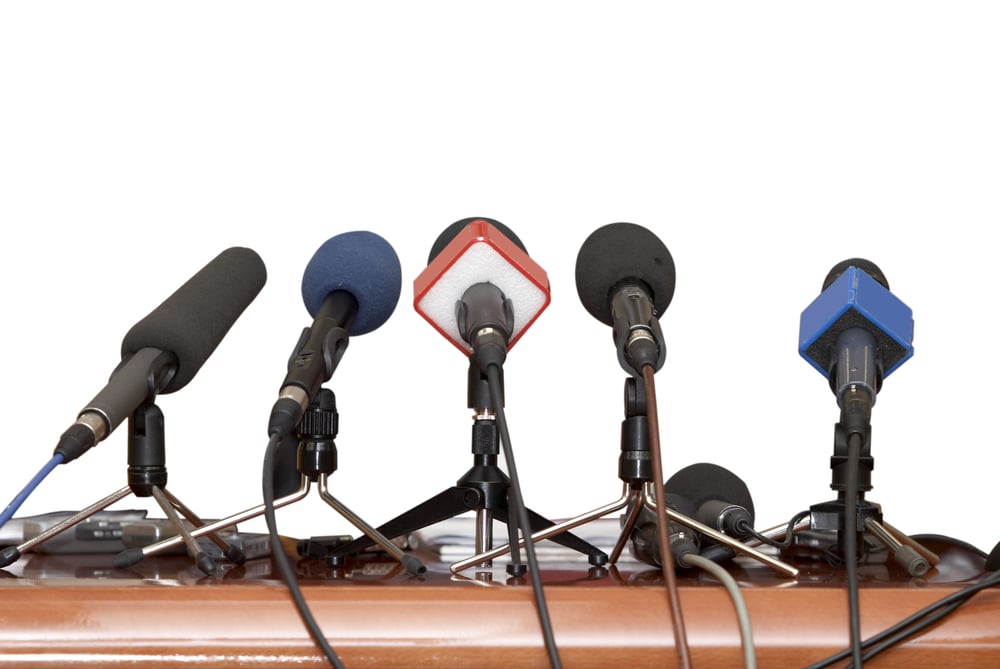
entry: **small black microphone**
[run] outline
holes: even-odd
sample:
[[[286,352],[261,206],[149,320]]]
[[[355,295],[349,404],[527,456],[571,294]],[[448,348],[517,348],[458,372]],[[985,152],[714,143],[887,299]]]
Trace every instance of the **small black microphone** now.
[[[647,508],[643,508],[630,536],[630,551],[635,558],[653,566],[662,566],[662,557],[658,539],[655,514]],[[686,556],[699,554],[701,538],[699,534],[681,524],[674,521],[669,521],[667,532],[671,555],[677,567],[688,568]],[[691,518],[695,511],[695,506],[688,497],[667,492],[664,497],[667,508]]]
[[[748,488],[742,480],[728,469],[711,463],[696,463],[683,468],[670,477],[664,485],[664,490],[690,499],[695,510],[691,518],[713,529],[739,540],[747,539],[754,526],[755,516],[754,504]],[[703,537],[705,545],[717,543],[710,538]]]
[[[749,538],[755,522],[754,504],[746,484],[729,470],[711,463],[696,463],[680,470],[668,479],[664,488],[669,507],[689,518],[740,541]],[[685,528],[698,554],[719,563],[735,556],[734,550],[699,532]],[[655,535],[643,536],[642,532],[651,532],[656,529],[642,528],[637,527],[632,536],[633,553],[639,560],[658,566],[657,554],[641,546],[655,540]],[[682,550],[690,550],[690,544],[680,544]],[[681,560],[677,559],[678,566],[686,566]],[[652,514],[648,510],[644,510],[651,518]]]
[[[664,365],[666,349],[658,319],[672,301],[676,277],[673,259],[665,245],[649,230],[636,224],[620,222],[598,228],[585,241],[579,251],[575,269],[577,291],[582,304],[592,316],[612,327],[620,364],[626,372],[641,378],[641,368],[649,364],[656,372]]]
[[[377,234],[366,231],[353,231],[337,235],[325,242],[315,253],[307,265],[303,275],[301,291],[307,310],[314,318],[312,326],[304,329],[291,359],[269,419],[268,435],[288,435],[292,433],[322,384],[331,378],[349,343],[349,336],[367,333],[381,326],[390,317],[396,306],[401,288],[401,268],[397,255],[389,243]]]

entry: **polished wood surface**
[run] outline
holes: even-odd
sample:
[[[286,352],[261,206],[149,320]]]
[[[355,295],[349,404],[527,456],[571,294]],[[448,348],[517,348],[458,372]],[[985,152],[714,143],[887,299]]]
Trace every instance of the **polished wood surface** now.
[[[130,570],[111,569],[108,555],[26,555],[2,572],[0,580],[0,667],[119,667],[328,667],[310,639],[283,583],[273,575],[269,558],[253,560],[241,566],[223,566],[215,576],[204,576],[187,558],[151,556]],[[409,577],[396,563],[374,555],[336,570],[315,559],[297,562],[303,591],[317,620],[347,667],[474,667],[511,669],[548,666],[529,580],[509,578],[501,564],[478,576],[474,570],[453,577],[446,564],[427,559],[428,573]],[[613,568],[590,567],[583,559],[543,564],[544,588],[563,667],[676,667],[669,611],[659,570],[637,562],[621,562]],[[740,559],[729,568],[740,584],[752,619],[759,667],[803,667],[843,649],[847,643],[847,602],[843,571],[820,560],[799,560],[800,577],[789,579],[756,562]],[[958,544],[932,545],[942,562],[922,578],[912,578],[884,563],[861,566],[861,623],[866,637],[976,580],[982,575],[983,557]],[[982,591],[942,623],[872,661],[877,667],[1000,667],[1000,590]],[[717,581],[703,571],[679,574],[680,595],[695,669],[743,667],[740,639],[732,601]]]

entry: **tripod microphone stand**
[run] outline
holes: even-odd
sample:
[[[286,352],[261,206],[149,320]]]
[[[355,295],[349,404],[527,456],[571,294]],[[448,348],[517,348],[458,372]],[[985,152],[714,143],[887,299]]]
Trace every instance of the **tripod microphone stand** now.
[[[799,350],[802,357],[827,379],[841,409],[840,419],[835,428],[831,488],[838,493],[837,499],[814,505],[809,510],[809,529],[792,533],[796,547],[818,549],[828,555],[835,549],[852,570],[866,536],[873,537],[891,553],[893,559],[912,576],[921,576],[939,561],[936,555],[883,521],[881,507],[865,499],[865,493],[871,489],[871,473],[874,463],[871,453],[871,413],[884,379],[913,355],[913,311],[890,292],[887,279],[879,267],[864,258],[850,258],[834,266],[824,281],[822,292],[802,313],[800,320]]]
[[[516,523],[508,494],[511,479],[498,467],[499,442],[493,407],[486,378],[471,357],[468,378],[468,407],[474,410],[471,445],[474,461],[473,465],[455,485],[430,498],[379,527],[379,531],[389,537],[398,537],[470,511],[476,512],[476,531],[475,544],[477,552],[491,550],[493,542],[492,529],[494,519],[507,524],[510,542],[516,538]],[[590,564],[597,566],[607,563],[607,555],[597,547],[568,532],[564,529],[546,536],[559,544],[587,555]],[[371,541],[363,536],[352,542],[333,550],[328,558],[334,566],[348,556],[361,551],[372,545]],[[537,529],[554,527],[554,523],[528,508],[527,512],[531,526]],[[512,572],[523,571],[523,565],[517,563],[507,566]],[[479,560],[481,566],[488,566],[489,560]]]
[[[655,494],[651,487],[654,482],[645,390],[635,377],[627,377],[625,384],[625,416],[621,432],[621,453],[619,457],[619,477],[623,483],[623,491],[620,499],[580,515],[534,532],[529,537],[534,542],[557,537],[561,533],[627,508],[620,535],[609,557],[610,564],[616,564],[644,508],[656,510]],[[668,518],[749,556],[791,577],[799,574],[796,568],[672,509],[667,506],[666,511]],[[453,563],[450,568],[453,574],[510,552],[512,543],[498,548],[481,552],[469,558]],[[525,544],[523,538],[518,545]]]
[[[0,554],[0,566],[6,566],[17,560],[21,554],[68,529],[131,494],[140,497],[153,497],[177,533],[177,543],[183,542],[200,570],[209,576],[217,570],[214,560],[195,540],[195,535],[182,520],[181,516],[194,526],[203,525],[202,521],[175,496],[166,489],[167,479],[163,413],[154,403],[150,402],[138,407],[129,418],[128,457],[128,485],[72,515],[33,538],[15,547],[9,547]],[[245,559],[241,550],[228,544],[213,531],[203,533],[217,546],[225,557],[236,564],[242,564]]]
[[[297,490],[276,500],[273,505],[275,509],[283,507],[305,498],[308,494],[312,483],[318,483],[320,498],[393,557],[398,560],[411,576],[426,572],[426,568],[419,558],[408,554],[335,498],[328,490],[328,477],[337,470],[337,455],[335,439],[338,429],[338,417],[334,392],[322,387],[303,415],[297,429],[299,440],[297,455],[297,467],[300,473],[300,484]],[[115,557],[115,566],[129,566],[137,563],[148,556],[187,540],[180,535],[144,547],[124,551]],[[190,537],[199,537],[265,514],[265,506],[261,504],[220,520],[190,530]],[[277,546],[273,546],[271,550],[282,550]]]
[[[870,428],[860,450],[856,465],[857,487],[855,501],[855,526],[859,540],[857,545],[862,547],[865,536],[872,538],[887,549],[893,560],[911,576],[922,576],[940,561],[939,556],[884,521],[881,506],[865,498],[865,493],[872,489],[871,474],[874,467],[874,459],[871,455]],[[845,556],[847,524],[846,520],[849,504],[847,479],[851,474],[849,469],[852,465],[848,456],[848,438],[843,419],[835,425],[834,451],[830,464],[832,471],[831,489],[838,493],[838,498],[810,506],[808,525],[793,533],[794,546],[813,549],[826,553],[835,549],[840,556]]]

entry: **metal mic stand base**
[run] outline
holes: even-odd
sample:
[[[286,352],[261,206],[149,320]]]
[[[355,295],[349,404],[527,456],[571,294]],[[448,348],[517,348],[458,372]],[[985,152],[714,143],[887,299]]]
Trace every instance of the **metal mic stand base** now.
[[[810,527],[793,533],[791,544],[800,554],[847,559],[846,524],[849,481],[854,477],[856,489],[856,509],[857,547],[862,553],[872,546],[877,549],[880,545],[888,551],[892,560],[912,576],[921,576],[941,560],[938,556],[903,533],[884,522],[880,505],[865,499],[865,493],[872,489],[871,474],[874,468],[874,459],[871,454],[871,431],[867,428],[852,461],[849,449],[849,433],[856,435],[847,428],[848,414],[842,413],[841,421],[834,425],[834,448],[830,461],[831,473],[831,489],[837,492],[837,499],[813,505],[809,508]]]
[[[129,419],[128,472],[128,485],[70,516],[31,539],[15,547],[9,547],[0,553],[0,567],[8,565],[17,560],[23,553],[57,535],[131,494],[141,497],[153,497],[178,535],[178,541],[183,542],[200,570],[209,576],[216,571],[215,561],[193,538],[190,527],[204,524],[202,520],[166,489],[167,475],[165,456],[163,414],[155,404],[149,403],[137,409]],[[246,560],[241,550],[228,544],[213,532],[205,532],[206,536],[217,546],[225,557],[236,564],[241,564]],[[113,560],[113,566],[120,566]],[[181,516],[190,524],[185,524]]]
[[[894,562],[911,576],[921,577],[940,562],[939,556],[883,520],[881,508],[878,504],[862,499],[857,503],[857,525],[859,537],[858,547],[872,546],[884,548]],[[844,557],[844,517],[846,505],[842,499],[838,499],[810,506],[810,521],[808,526],[793,533],[792,545],[799,554],[808,554]]]
[[[530,538],[534,543],[627,508],[628,512],[622,523],[622,530],[609,558],[611,564],[616,564],[628,541],[643,508],[653,510],[657,507],[652,493],[644,491],[644,487],[625,484],[621,498],[613,502],[531,534]],[[779,560],[682,514],[668,507],[666,511],[668,519],[684,525],[713,539],[722,544],[756,559],[790,577],[798,576],[798,569]],[[477,564],[490,560],[510,552],[510,543],[454,563],[450,567],[452,573],[457,573]],[[521,539],[518,546],[524,546],[525,540]]]
[[[392,556],[401,562],[409,574],[416,575],[424,573],[427,569],[417,557],[407,554],[330,494],[327,488],[327,478],[324,474],[319,479],[320,498],[338,512]],[[115,567],[127,567],[136,564],[146,557],[175,546],[185,540],[182,536],[175,536],[150,545],[125,551],[115,556],[114,563]],[[260,516],[265,513],[265,506],[260,504],[222,519],[206,524],[202,524],[189,531],[190,536],[197,538]],[[302,476],[299,489],[293,493],[274,501],[274,509],[281,508],[305,498],[309,492],[312,483],[306,476]],[[272,550],[280,550],[280,547],[272,547]]]
[[[320,498],[366,535],[369,540],[377,544],[401,563],[412,576],[425,573],[426,568],[418,558],[405,553],[385,536],[336,499],[328,490],[328,476],[337,470],[336,446],[334,440],[337,430],[337,418],[335,398],[332,391],[322,388],[305,413],[298,427],[297,467],[300,473],[299,489],[274,501],[274,508],[280,508],[305,498],[313,481],[318,481]],[[147,556],[176,545],[185,539],[179,535],[145,547],[121,552],[115,559],[115,566],[132,566]],[[265,514],[265,507],[263,503],[218,521],[191,530],[190,535],[196,538]],[[281,546],[272,546],[271,550],[281,550]]]
[[[164,488],[153,486],[149,490],[149,495],[137,494],[137,496],[152,496],[163,511],[173,527],[178,533],[178,543],[183,542],[200,570],[207,575],[215,574],[216,569],[215,560],[194,539],[190,528],[204,524],[201,520],[173,495]],[[0,552],[0,567],[4,567],[16,561],[24,553],[52,538],[135,492],[131,487],[126,486],[63,520],[36,536],[15,547],[9,547]],[[238,548],[231,546],[214,533],[206,532],[201,534],[206,536],[217,545],[224,556],[235,564],[242,564],[245,560],[243,553]],[[113,566],[122,567],[116,559],[112,559]],[[188,523],[184,523],[180,516],[184,516]],[[127,549],[126,552],[140,549]]]
[[[421,529],[471,511],[476,511],[476,551],[487,550],[492,544],[492,521],[496,520],[509,524],[510,509],[508,504],[507,489],[509,483],[506,477],[495,464],[481,463],[472,469],[456,484],[380,526],[378,531],[389,537],[405,536]],[[601,549],[566,531],[565,527],[553,532],[554,523],[528,508],[528,514],[532,529],[547,532],[546,537],[559,544],[586,555],[591,565],[600,566],[607,563],[609,557]],[[340,566],[347,557],[372,547],[373,541],[364,537],[359,538],[330,552],[327,559],[332,566]]]

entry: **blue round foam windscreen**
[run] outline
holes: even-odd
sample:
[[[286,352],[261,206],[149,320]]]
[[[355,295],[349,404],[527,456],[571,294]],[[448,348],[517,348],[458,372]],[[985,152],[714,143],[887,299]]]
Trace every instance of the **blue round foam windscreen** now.
[[[388,320],[395,308],[401,291],[402,276],[400,262],[392,246],[379,235],[368,231],[351,231],[334,236],[321,245],[306,266],[302,281],[302,297],[309,314],[314,317],[329,294],[339,290],[350,292],[358,302],[358,311],[349,328],[348,335],[361,335],[376,329]]]

